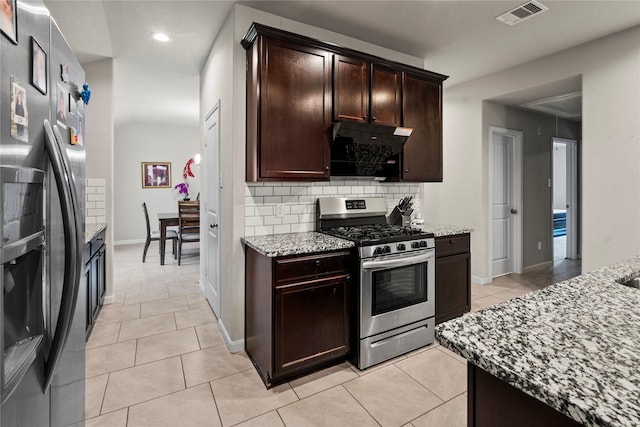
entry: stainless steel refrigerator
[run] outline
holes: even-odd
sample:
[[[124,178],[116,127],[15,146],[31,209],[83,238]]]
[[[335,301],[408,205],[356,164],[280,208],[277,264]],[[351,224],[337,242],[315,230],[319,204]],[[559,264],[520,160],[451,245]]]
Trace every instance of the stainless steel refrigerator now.
[[[3,290],[0,294],[2,333],[0,339],[3,351],[0,373],[0,422],[2,427],[84,425],[86,293],[82,254],[84,242],[84,105],[81,95],[85,74],[45,6],[40,0],[9,1],[12,6],[10,21],[5,15],[0,24],[0,162],[0,281]]]

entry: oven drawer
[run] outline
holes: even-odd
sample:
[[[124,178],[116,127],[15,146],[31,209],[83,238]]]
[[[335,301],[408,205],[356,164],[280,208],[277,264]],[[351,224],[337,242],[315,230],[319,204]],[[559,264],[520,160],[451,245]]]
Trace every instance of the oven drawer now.
[[[342,273],[350,271],[350,265],[352,261],[351,253],[343,251],[341,252],[282,258],[275,259],[275,282],[279,283],[297,281],[326,276],[338,273]]]
[[[440,257],[446,255],[450,255],[460,253],[469,252],[470,248],[470,239],[469,234],[465,234],[461,235],[447,236],[436,238],[435,242],[436,246],[436,257]]]

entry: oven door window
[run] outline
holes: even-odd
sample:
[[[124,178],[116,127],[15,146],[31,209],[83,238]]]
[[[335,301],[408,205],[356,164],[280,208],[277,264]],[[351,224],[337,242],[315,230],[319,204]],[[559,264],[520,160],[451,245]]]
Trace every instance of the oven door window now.
[[[391,312],[406,307],[427,301],[427,263],[421,263],[396,268],[373,271],[371,274],[372,286],[372,315],[377,315]]]

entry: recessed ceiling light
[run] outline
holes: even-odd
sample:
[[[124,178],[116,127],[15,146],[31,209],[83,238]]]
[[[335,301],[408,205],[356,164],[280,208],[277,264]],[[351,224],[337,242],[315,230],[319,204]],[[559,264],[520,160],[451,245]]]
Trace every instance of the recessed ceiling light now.
[[[165,42],[169,42],[173,39],[167,35],[163,33],[153,33],[152,36],[156,41]]]

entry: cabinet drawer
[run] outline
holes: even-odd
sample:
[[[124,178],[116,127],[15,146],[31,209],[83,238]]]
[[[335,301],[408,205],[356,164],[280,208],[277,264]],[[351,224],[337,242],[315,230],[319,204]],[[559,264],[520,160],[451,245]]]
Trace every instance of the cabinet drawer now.
[[[348,272],[352,258],[349,252],[336,252],[338,253],[320,254],[297,257],[281,258],[275,260],[275,282],[297,281],[317,277],[325,276],[342,272]]]
[[[435,242],[436,246],[436,257],[447,255],[468,252],[470,251],[470,238],[468,234],[463,234],[461,235],[447,236],[436,238]]]

